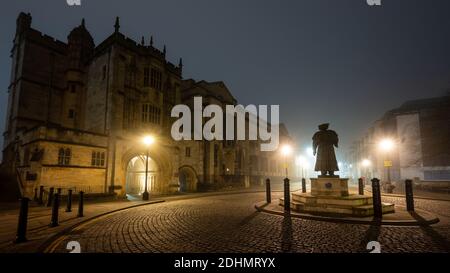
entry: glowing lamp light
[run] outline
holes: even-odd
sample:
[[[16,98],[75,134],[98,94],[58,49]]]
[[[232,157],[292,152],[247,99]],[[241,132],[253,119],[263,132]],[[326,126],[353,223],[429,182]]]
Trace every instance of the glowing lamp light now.
[[[145,136],[143,139],[143,143],[148,146],[154,143],[155,141],[154,137],[152,136]]]
[[[363,167],[369,167],[371,165],[371,161],[367,159],[363,159],[361,163]]]
[[[384,139],[382,140],[381,140],[379,144],[379,148],[383,151],[385,151],[387,152],[393,149],[394,147],[394,142],[390,139]]]
[[[292,152],[292,147],[289,145],[286,144],[282,146],[281,151],[281,152],[283,156],[287,156],[291,154]]]

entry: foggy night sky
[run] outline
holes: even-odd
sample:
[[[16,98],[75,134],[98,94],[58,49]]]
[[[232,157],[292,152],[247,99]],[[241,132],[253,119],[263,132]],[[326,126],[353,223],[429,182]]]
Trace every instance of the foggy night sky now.
[[[311,144],[311,138],[319,123],[330,122],[330,127],[338,132],[342,144],[337,152],[342,152],[368,128],[388,110],[398,107],[407,100],[444,95],[450,85],[450,0],[382,0],[382,7],[369,7],[364,0],[258,1],[254,0],[230,1],[198,0],[182,1],[82,0],[82,7],[69,7],[64,0],[19,1],[2,2],[0,12],[0,131],[4,129],[11,61],[10,56],[15,30],[15,22],[20,11],[30,12],[33,18],[32,27],[46,34],[65,42],[71,29],[80,24],[82,18],[86,18],[86,25],[97,45],[113,32],[115,16],[120,16],[121,33],[139,42],[143,34],[148,45],[150,34],[154,37],[155,46],[161,49],[166,43],[168,60],[177,64],[179,56],[183,58],[184,68],[183,77],[211,81],[223,80],[240,104],[280,104],[280,119],[287,124],[289,132],[300,144],[301,152]]]

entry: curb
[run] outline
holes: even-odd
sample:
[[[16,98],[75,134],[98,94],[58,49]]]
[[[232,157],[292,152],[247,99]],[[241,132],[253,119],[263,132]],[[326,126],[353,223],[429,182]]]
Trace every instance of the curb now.
[[[321,216],[309,214],[302,214],[295,212],[290,212],[289,216],[294,218],[298,218],[310,220],[330,222],[338,223],[359,224],[370,225],[374,225],[403,226],[427,226],[438,223],[440,221],[438,217],[436,217],[430,220],[422,221],[398,220],[383,220],[379,221],[373,220],[367,220],[351,218],[338,218],[326,216]],[[280,216],[286,216],[286,213],[284,211],[280,211],[269,209],[264,208],[268,203],[262,201],[255,204],[254,206],[257,211]],[[258,205],[262,203],[264,205]]]

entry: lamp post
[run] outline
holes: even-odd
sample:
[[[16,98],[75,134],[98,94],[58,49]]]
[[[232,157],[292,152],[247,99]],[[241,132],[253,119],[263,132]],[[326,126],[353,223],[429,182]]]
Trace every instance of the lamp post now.
[[[391,177],[390,170],[392,166],[392,162],[390,157],[390,153],[394,147],[394,141],[388,138],[384,138],[386,139],[382,139],[379,143],[379,147],[381,151],[385,153],[384,167],[386,168],[387,174],[387,188],[390,188],[391,181]],[[392,190],[390,189],[387,191],[389,192]]]
[[[364,175],[367,179],[368,177],[368,169],[371,165],[372,164],[370,160],[368,159],[363,159],[361,162],[361,164],[364,169]]]
[[[292,152],[292,147],[290,145],[286,144],[282,146],[281,151],[282,154],[284,158],[285,168],[286,179],[288,176],[288,169],[287,158]]]
[[[146,201],[147,200],[149,200],[148,185],[148,167],[149,149],[150,145],[154,143],[154,138],[151,136],[147,136],[143,138],[143,143],[145,144],[146,148],[146,152],[145,171],[145,183],[144,187],[145,187],[144,191],[142,195],[142,199]]]

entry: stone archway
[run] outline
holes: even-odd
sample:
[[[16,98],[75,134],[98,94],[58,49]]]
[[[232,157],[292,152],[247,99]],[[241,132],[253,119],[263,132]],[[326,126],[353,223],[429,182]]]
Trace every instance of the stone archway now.
[[[125,193],[129,196],[137,196],[142,195],[145,189],[145,169],[146,155],[138,155],[131,158],[127,164],[126,173]],[[158,189],[158,182],[159,170],[158,165],[149,155],[148,163],[147,189],[149,193]]]
[[[197,175],[195,171],[192,167],[188,166],[183,166],[179,168],[179,185],[180,183],[179,191],[182,192],[191,192],[196,191],[197,187],[197,184],[198,180]]]

